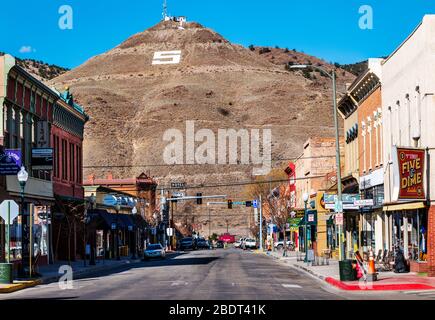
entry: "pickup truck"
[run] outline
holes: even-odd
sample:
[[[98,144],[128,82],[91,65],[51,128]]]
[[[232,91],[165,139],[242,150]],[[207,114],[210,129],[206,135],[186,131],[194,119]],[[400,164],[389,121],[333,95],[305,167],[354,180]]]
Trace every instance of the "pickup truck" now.
[[[242,248],[245,249],[256,249],[257,247],[257,243],[255,239],[251,239],[247,238],[248,239],[245,239],[242,245]]]

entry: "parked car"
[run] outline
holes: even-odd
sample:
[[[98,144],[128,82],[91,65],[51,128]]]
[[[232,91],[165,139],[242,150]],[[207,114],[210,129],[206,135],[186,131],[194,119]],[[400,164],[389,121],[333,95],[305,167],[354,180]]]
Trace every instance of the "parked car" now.
[[[224,242],[222,240],[218,240],[216,243],[216,248],[224,248]]]
[[[245,239],[243,245],[243,249],[256,249],[257,247],[257,243],[255,239],[253,239],[247,238],[249,239]]]
[[[160,244],[149,244],[144,251],[144,259],[148,260],[149,259],[156,258],[165,259],[165,251],[162,245]]]
[[[234,243],[234,247],[236,248],[240,248],[242,244],[242,239],[239,240]]]
[[[202,238],[201,238],[199,239],[198,239],[196,243],[196,247],[199,249],[210,249],[210,243],[206,240]]]
[[[279,250],[282,250],[284,246],[284,240],[279,240],[281,241],[278,241],[274,243],[274,247]],[[294,249],[294,245],[292,241],[288,240],[286,241],[287,247],[288,249],[292,250]]]
[[[195,247],[195,242],[193,238],[191,237],[184,237],[180,242],[180,247],[179,245],[180,250],[194,250],[196,246]]]

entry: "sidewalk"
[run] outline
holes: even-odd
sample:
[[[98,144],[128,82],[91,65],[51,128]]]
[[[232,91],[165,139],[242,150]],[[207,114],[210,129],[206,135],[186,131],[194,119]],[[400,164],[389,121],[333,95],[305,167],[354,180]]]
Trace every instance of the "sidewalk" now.
[[[391,272],[378,272],[378,280],[374,282],[354,281],[340,281],[338,261],[330,259],[329,261],[329,265],[317,266],[308,265],[302,261],[297,261],[297,252],[288,252],[288,257],[283,257],[281,252],[270,252],[265,254],[285,262],[291,266],[305,271],[322,280],[342,290],[359,291],[394,291],[417,290],[435,290],[435,278],[428,277],[411,272],[402,274]]]

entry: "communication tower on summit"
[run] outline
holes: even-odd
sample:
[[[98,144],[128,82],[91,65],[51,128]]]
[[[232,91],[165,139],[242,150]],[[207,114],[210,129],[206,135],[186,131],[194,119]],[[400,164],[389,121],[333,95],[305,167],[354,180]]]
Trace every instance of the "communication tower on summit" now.
[[[162,13],[163,21],[171,21],[178,22],[179,24],[179,29],[184,29],[183,26],[187,21],[187,17],[183,16],[172,16],[168,15],[167,10],[167,0],[164,0],[163,3],[163,8]]]
[[[166,22],[168,17],[167,14],[167,0],[164,0],[163,3],[163,10],[162,14],[164,22],[165,20]]]

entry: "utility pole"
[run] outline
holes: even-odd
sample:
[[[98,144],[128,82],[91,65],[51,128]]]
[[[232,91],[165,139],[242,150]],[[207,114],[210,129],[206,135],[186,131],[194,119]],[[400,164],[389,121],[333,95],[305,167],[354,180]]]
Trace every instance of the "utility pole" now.
[[[209,239],[211,239],[211,213],[210,206],[208,206],[209,220]]]
[[[337,189],[338,187],[337,194],[338,198],[337,200],[339,204],[339,214],[343,214],[342,205],[342,192],[341,169],[340,146],[338,127],[337,101],[336,100],[336,74],[334,70],[332,71],[333,93],[333,97],[334,119],[335,130],[336,148],[336,155],[337,177]],[[344,260],[343,233],[343,224],[338,224],[339,238],[339,260],[342,261]]]
[[[260,213],[260,217],[259,221],[260,225],[259,227],[260,245],[260,249],[262,252],[263,248],[263,243],[262,226],[262,208],[262,197],[260,193],[259,199]]]

